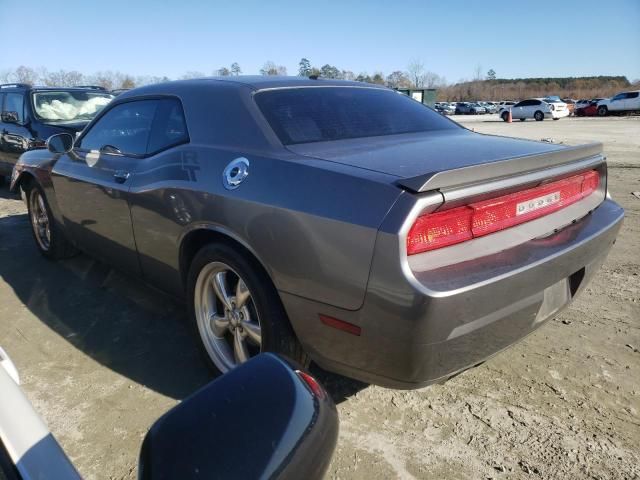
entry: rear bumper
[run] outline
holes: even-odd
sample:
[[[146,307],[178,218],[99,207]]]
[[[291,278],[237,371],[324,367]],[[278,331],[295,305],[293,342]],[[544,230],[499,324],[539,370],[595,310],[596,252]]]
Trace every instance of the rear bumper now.
[[[571,225],[547,237],[534,239],[492,255],[418,274],[410,280],[392,255],[377,254],[397,247],[397,238],[380,232],[364,306],[354,313],[284,294],[283,301],[300,340],[313,359],[323,367],[354,378],[392,388],[418,388],[439,381],[481,362],[530,334],[559,312],[581,291],[604,260],[615,240],[624,216],[622,208],[608,198],[592,212]],[[361,336],[356,336],[323,325],[318,319],[318,312],[361,326]]]

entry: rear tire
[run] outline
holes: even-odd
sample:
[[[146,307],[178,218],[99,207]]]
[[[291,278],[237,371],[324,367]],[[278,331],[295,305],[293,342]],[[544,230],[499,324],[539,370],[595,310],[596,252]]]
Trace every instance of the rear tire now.
[[[544,119],[544,113],[540,111],[536,111],[534,114],[534,119],[537,121],[543,121]]]
[[[1,175],[0,176],[0,186],[4,185],[5,181],[5,176]]]
[[[502,120],[505,122],[509,121],[508,120],[508,112],[503,112],[501,115]]]
[[[599,106],[597,110],[597,115],[603,117],[608,115],[609,114],[607,106],[603,105],[601,106]]]
[[[205,246],[197,253],[190,266],[187,282],[189,317],[199,342],[200,349],[209,367],[216,374],[224,373],[261,352],[273,352],[286,356],[303,367],[308,367],[310,360],[295,335],[276,289],[267,274],[255,259],[239,249],[224,243],[212,243]]]
[[[44,257],[51,260],[56,260],[70,257],[76,254],[77,250],[73,246],[66,238],[62,229],[53,216],[47,200],[43,190],[39,185],[34,182],[27,186],[28,190],[26,192],[28,212],[32,228],[32,232],[37,248]]]

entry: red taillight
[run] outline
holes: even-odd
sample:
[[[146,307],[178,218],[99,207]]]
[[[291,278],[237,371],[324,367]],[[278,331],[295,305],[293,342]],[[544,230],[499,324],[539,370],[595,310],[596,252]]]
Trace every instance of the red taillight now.
[[[424,251],[435,249],[462,242],[473,238],[470,226],[473,214],[473,209],[465,206],[447,211],[430,215],[425,215],[418,218],[409,232],[407,239],[407,253],[410,255]]]
[[[300,370],[296,370],[295,372],[298,376],[307,386],[314,396],[320,399],[325,398],[325,392],[321,385],[317,381],[314,377]]]
[[[411,255],[463,242],[481,236],[496,232],[543,216],[565,207],[593,193],[599,185],[599,174],[594,170],[585,173],[518,192],[475,203],[445,211],[418,217],[407,236],[407,254]]]

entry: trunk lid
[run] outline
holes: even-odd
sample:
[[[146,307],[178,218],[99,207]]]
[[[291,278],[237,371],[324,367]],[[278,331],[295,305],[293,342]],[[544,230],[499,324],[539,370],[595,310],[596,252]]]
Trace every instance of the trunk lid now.
[[[453,131],[439,131],[398,135],[293,145],[286,147],[297,154],[379,172],[398,177],[396,184],[405,189],[416,192],[467,185],[536,171],[591,157],[601,156],[602,144],[592,144],[576,147],[489,135],[479,134],[465,130]]]

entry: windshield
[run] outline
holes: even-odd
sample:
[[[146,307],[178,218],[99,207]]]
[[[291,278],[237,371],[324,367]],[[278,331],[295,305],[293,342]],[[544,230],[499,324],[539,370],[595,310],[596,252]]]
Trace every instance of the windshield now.
[[[284,145],[399,134],[457,128],[455,124],[418,102],[406,96],[387,89],[348,87],[312,87],[308,88],[288,88],[258,92],[255,96],[255,101],[280,140]]]
[[[38,118],[49,121],[73,121],[90,120],[115,97],[113,95],[102,92],[79,90],[61,90],[59,91],[43,91],[33,93],[33,104],[36,115]]]

